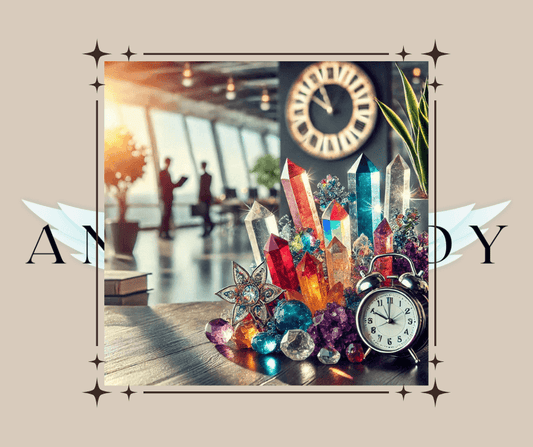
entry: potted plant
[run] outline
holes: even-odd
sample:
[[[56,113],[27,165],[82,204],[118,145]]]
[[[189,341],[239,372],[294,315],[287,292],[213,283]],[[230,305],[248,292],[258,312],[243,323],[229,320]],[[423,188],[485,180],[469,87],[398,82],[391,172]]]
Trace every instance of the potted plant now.
[[[276,158],[268,154],[259,158],[250,172],[257,174],[257,183],[269,189],[270,195],[272,197],[276,197],[278,192],[275,186],[279,183],[280,173],[279,158]]]
[[[104,172],[104,180],[107,191],[117,200],[119,211],[119,216],[117,221],[107,223],[112,243],[116,253],[132,255],[139,228],[138,222],[130,222],[126,220],[127,206],[127,193],[130,187],[135,181],[143,176],[147,151],[145,147],[136,144],[131,133],[123,127],[117,127],[105,131]]]
[[[407,147],[410,159],[416,173],[419,185],[419,189],[416,198],[427,199],[428,187],[428,163],[429,141],[428,98],[428,87],[426,82],[419,101],[417,99],[413,89],[402,70],[397,66],[400,73],[404,89],[406,111],[409,121],[410,130],[409,131],[398,115],[388,106],[376,99],[377,104],[388,122],[401,138]]]

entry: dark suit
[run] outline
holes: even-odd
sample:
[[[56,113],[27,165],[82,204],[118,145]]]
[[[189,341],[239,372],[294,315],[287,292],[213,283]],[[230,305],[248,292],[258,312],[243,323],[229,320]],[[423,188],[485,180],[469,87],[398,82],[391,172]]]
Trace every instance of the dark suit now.
[[[168,235],[170,228],[170,223],[172,216],[173,194],[174,188],[178,187],[178,183],[174,183],[172,182],[170,174],[167,169],[163,169],[165,170],[160,171],[160,178],[161,196],[163,207],[160,231],[160,234],[166,233]]]
[[[212,196],[210,190],[212,176],[207,173],[201,174],[200,180],[199,203],[204,203],[204,216],[203,214],[204,222],[204,235],[209,234],[212,230],[214,226],[210,218],[210,208],[212,201]]]

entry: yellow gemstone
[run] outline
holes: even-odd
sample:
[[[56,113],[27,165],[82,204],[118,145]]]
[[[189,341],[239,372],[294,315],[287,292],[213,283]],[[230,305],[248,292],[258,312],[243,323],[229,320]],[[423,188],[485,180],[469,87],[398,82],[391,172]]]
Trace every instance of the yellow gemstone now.
[[[233,336],[233,340],[235,343],[238,349],[242,349],[251,348],[252,346],[251,342],[254,337],[259,332],[252,319],[247,319],[237,326]]]

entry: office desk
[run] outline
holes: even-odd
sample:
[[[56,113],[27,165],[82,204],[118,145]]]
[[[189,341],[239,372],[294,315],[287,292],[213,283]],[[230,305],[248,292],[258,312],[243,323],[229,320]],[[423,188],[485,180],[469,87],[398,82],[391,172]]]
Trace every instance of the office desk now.
[[[428,385],[428,358],[427,351],[420,353],[420,362],[417,366],[409,358],[393,358],[372,353],[360,364],[351,364],[344,358],[336,365],[323,365],[314,357],[301,362],[292,361],[280,353],[261,356],[251,349],[239,350],[224,346],[216,346],[208,341],[204,332],[205,324],[213,319],[218,318],[223,310],[232,306],[224,302],[205,302],[200,303],[166,304],[154,306],[105,306],[105,385],[141,386],[154,385],[311,385]]]

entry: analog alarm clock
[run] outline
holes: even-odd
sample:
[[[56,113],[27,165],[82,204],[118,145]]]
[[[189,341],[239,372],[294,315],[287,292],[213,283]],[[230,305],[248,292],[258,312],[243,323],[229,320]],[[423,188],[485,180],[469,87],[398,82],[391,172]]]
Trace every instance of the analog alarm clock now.
[[[361,147],[373,131],[378,113],[375,101],[375,90],[371,80],[361,68],[353,63],[328,61],[315,63],[307,67],[293,84],[288,94],[285,111],[288,130],[292,138],[302,150],[315,157],[328,160],[338,159],[351,155]]]
[[[427,314],[429,285],[422,279],[423,271],[417,274],[413,262],[406,256],[394,253],[376,255],[370,263],[369,272],[356,284],[356,292],[363,298],[358,307],[356,315],[357,330],[362,340],[370,349],[383,354],[393,354],[398,355],[409,353],[417,364],[419,361],[416,352],[424,347],[428,341]],[[377,259],[386,256],[395,256],[408,260],[412,272],[403,273],[400,277],[388,277],[394,282],[389,286],[385,286],[385,278],[381,273],[372,271],[374,263]]]

